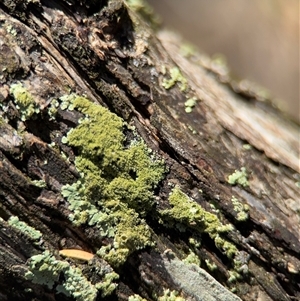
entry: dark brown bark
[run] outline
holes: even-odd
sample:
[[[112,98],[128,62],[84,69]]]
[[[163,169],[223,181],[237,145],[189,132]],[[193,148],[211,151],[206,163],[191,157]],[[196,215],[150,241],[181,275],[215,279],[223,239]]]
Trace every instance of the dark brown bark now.
[[[114,112],[135,128],[151,149],[164,159],[168,170],[155,193],[156,203],[144,218],[152,230],[155,246],[142,249],[132,253],[124,264],[113,269],[119,275],[118,286],[106,299],[126,300],[135,293],[148,300],[158,299],[166,289],[177,291],[183,298],[194,300],[298,300],[300,296],[300,256],[299,127],[291,122],[256,91],[231,80],[226,69],[198,53],[185,57],[181,54],[179,38],[168,32],[154,32],[149,24],[142,19],[142,15],[149,17],[148,11],[134,12],[121,1],[13,1],[3,0],[0,5],[1,30],[0,35],[1,98],[0,141],[0,217],[0,275],[1,300],[73,300],[44,285],[33,283],[24,276],[29,269],[28,258],[49,249],[57,258],[62,260],[56,251],[68,248],[82,249],[94,253],[103,245],[108,244],[109,239],[100,235],[95,227],[86,225],[74,226],[69,219],[71,211],[61,194],[61,186],[74,183],[80,176],[74,165],[77,150],[64,145],[61,140],[71,128],[75,127],[82,115],[76,111],[59,109],[54,119],[48,113],[51,101],[71,92],[82,95]],[[217,215],[222,224],[233,224],[233,230],[222,234],[223,238],[239,250],[232,258],[219,247],[208,231],[201,231],[197,222],[184,225],[185,230],[168,227],[170,220],[163,220],[162,210],[173,208],[167,197],[175,185],[204,209]],[[30,92],[40,112],[24,117],[14,101],[11,85],[18,82]],[[70,264],[81,268],[93,284],[99,276],[92,275],[95,267],[113,271],[107,262],[95,255],[92,265],[68,259]],[[39,244],[7,222],[14,215],[43,234],[43,240]],[[242,167],[246,167],[249,185],[244,187],[242,183],[228,184],[228,176]],[[191,249],[201,260],[201,268],[182,262]],[[185,79],[175,81],[171,88],[164,86],[177,65]],[[234,195],[243,210],[249,205],[248,217],[240,218],[232,200]],[[194,97],[196,101],[191,113],[186,112],[185,101]],[[188,238],[201,238],[201,246],[193,246]],[[38,187],[33,180],[42,180],[45,187]],[[69,162],[61,155],[62,151],[68,155]],[[209,273],[219,282],[220,286],[210,278]],[[132,138],[128,130],[128,140]],[[49,146],[55,142],[56,148]],[[236,295],[229,293],[230,288]]]

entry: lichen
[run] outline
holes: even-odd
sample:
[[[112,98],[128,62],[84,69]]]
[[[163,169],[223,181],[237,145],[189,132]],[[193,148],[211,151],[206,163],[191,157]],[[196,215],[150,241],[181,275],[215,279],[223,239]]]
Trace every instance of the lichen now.
[[[164,79],[162,85],[167,90],[174,86],[177,82],[178,83],[180,90],[184,92],[185,91],[187,90],[188,86],[187,80],[186,79],[182,74],[178,67],[175,67],[170,69],[170,79]]]
[[[11,216],[8,220],[8,224],[13,227],[19,230],[23,233],[28,236],[33,240],[35,241],[39,241],[41,239],[42,235],[43,234],[39,231],[30,226],[26,223],[22,221],[21,222],[17,216]]]
[[[48,187],[47,186],[47,185],[45,181],[43,180],[33,180],[32,183],[36,186],[42,188]]]
[[[232,185],[239,184],[244,187],[250,186],[247,178],[247,172],[245,167],[242,167],[240,171],[239,170],[235,170],[235,172],[231,175],[228,178],[228,183]]]
[[[247,220],[249,216],[248,212],[249,210],[249,206],[246,204],[242,204],[236,197],[232,196],[231,201],[234,207],[234,210],[237,214],[236,219],[239,221],[243,221]]]
[[[173,290],[172,291],[168,289],[166,289],[165,291],[164,289],[164,293],[163,296],[158,297],[158,301],[185,301],[185,299],[181,297],[177,291]]]
[[[196,97],[192,97],[188,99],[185,103],[185,112],[187,113],[191,113],[194,106],[196,105],[197,99]]]
[[[229,278],[226,280],[230,283],[232,283],[236,282],[241,279],[241,275],[236,271],[234,270],[230,270],[228,272],[229,274]]]
[[[54,120],[58,110],[58,108],[60,104],[59,104],[58,100],[54,99],[50,102],[49,108],[48,106],[48,111],[47,111],[50,118],[50,120]]]
[[[252,148],[253,147],[249,144],[243,144],[243,149],[247,150],[251,150]]]
[[[195,264],[199,266],[201,262],[198,256],[191,250],[190,251],[186,258],[185,257],[182,261],[187,264]]]
[[[102,247],[97,253],[114,266],[121,265],[133,251],[153,245],[151,231],[143,218],[153,207],[153,190],[162,178],[165,171],[164,163],[156,158],[146,146],[144,142],[137,138],[125,147],[125,137],[123,133],[124,121],[104,107],[94,104],[85,98],[73,95],[64,98],[65,103],[70,102],[74,107],[85,115],[77,127],[71,130],[64,139],[65,143],[77,149],[78,155],[75,161],[76,167],[81,174],[81,178],[75,183],[62,187],[62,194],[68,201],[71,212],[70,219],[77,225],[85,224],[91,226],[95,226],[99,229],[101,236],[106,236],[113,239],[112,244]]]
[[[217,265],[213,262],[212,263],[209,259],[205,259],[205,261],[207,268],[211,271],[215,271],[217,269]]]
[[[12,94],[14,98],[14,102],[16,103],[16,107],[19,111],[21,115],[21,120],[24,121],[28,119],[35,113],[39,113],[39,108],[35,102],[33,97],[29,92],[21,83],[16,83],[18,84],[12,84],[10,88],[10,93]]]
[[[31,257],[28,262],[29,267],[29,271],[25,274],[25,278],[37,284],[45,285],[50,289],[55,288],[58,293],[62,293],[68,296],[73,296],[78,301],[95,301],[99,291],[101,291],[103,296],[107,294],[107,289],[109,289],[109,294],[117,286],[112,282],[119,277],[114,273],[106,274],[102,282],[92,284],[82,273],[80,268],[72,266],[66,261],[57,260],[54,255],[52,255],[48,249],[42,253]]]
[[[129,296],[128,301],[147,301],[147,300],[143,298],[139,295],[138,294],[134,294],[134,295]]]
[[[180,52],[184,57],[188,58],[196,54],[197,53],[197,49],[196,49],[195,45],[194,45],[190,43],[186,42],[180,45]]]
[[[182,192],[177,185],[172,191],[169,197],[169,201],[172,208],[170,209],[161,210],[160,213],[164,218],[164,219],[169,221],[172,226],[175,222],[176,227],[178,222],[186,227],[194,228],[200,232],[204,232],[208,234],[214,241],[216,246],[226,254],[230,258],[238,251],[234,244],[221,237],[222,233],[227,232],[233,230],[233,226],[231,224],[223,225],[216,215],[209,212],[205,210],[198,204],[194,201],[190,199],[187,195]]]

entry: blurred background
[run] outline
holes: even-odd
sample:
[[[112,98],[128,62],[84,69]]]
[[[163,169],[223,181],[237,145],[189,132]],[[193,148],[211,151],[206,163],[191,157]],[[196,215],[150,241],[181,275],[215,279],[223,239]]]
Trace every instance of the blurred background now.
[[[299,58],[299,0],[186,0],[146,0],[161,17],[164,26],[177,32],[186,40],[196,45],[199,50],[211,56],[220,53],[224,55],[233,74],[239,78],[246,78],[268,89],[275,98],[279,107],[286,112],[295,120],[300,122],[299,70],[300,65]]]

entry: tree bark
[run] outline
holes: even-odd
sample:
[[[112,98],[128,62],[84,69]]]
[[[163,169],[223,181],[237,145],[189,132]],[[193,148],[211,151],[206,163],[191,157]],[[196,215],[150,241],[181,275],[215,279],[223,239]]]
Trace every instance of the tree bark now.
[[[2,0],[0,4],[1,29],[0,34],[1,99],[0,114],[0,218],[0,274],[0,300],[99,300],[104,298],[114,300],[163,300],[181,298],[189,300],[300,300],[300,223],[299,126],[290,121],[265,98],[262,91],[246,83],[231,79],[227,67],[197,52],[183,53],[183,41],[168,31],[154,31],[153,17],[147,7],[132,1],[111,0],[103,1],[17,1]],[[120,170],[118,154],[130,152],[141,139],[146,142],[148,158],[141,157],[149,166],[149,174],[164,163],[164,172],[157,176],[160,180],[150,184],[135,195],[135,188],[127,187],[124,196],[116,190],[113,194],[91,183],[93,175],[107,186],[116,180],[116,172],[135,186],[139,179],[139,162],[129,162],[128,180]],[[86,149],[75,139],[71,143],[71,134],[94,118],[93,110],[109,117],[109,124],[123,123],[122,131],[99,129],[114,150],[114,135],[122,135],[122,149],[117,149],[116,158],[103,167],[105,158],[114,156],[97,142],[100,138],[95,134],[95,147]],[[89,194],[80,197],[90,201],[89,209],[79,212],[70,201],[68,190],[75,183],[90,187]],[[146,230],[148,242],[137,236],[126,238],[125,222],[119,212],[107,206],[115,201],[133,217],[132,228]],[[91,220],[90,209],[116,217],[112,235],[99,231],[99,221]],[[89,172],[80,169],[78,156],[88,161],[94,152],[100,154]],[[123,262],[118,262],[118,232],[125,240],[123,250],[127,252]],[[90,103],[90,109],[83,108],[73,100],[79,96]],[[69,249],[85,250],[86,254],[65,253]],[[102,250],[108,250],[117,257],[111,258]],[[74,222],[77,215],[84,220]],[[70,271],[79,279],[71,278]],[[84,257],[94,255],[91,261]]]

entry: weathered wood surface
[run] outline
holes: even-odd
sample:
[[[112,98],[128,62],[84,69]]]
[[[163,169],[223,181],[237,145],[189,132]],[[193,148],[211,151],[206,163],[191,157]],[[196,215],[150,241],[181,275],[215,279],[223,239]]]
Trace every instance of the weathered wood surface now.
[[[72,297],[57,293],[55,288],[64,282],[64,274],[52,288],[32,282],[24,277],[29,268],[30,257],[48,250],[61,260],[57,250],[69,248],[81,249],[94,253],[102,246],[111,243],[110,239],[100,235],[96,227],[86,225],[74,226],[68,217],[71,213],[68,203],[61,194],[61,186],[75,182],[81,177],[73,163],[77,150],[60,142],[70,129],[76,127],[82,114],[75,111],[59,109],[53,119],[48,114],[52,100],[73,92],[107,108],[133,126],[151,149],[164,159],[168,170],[155,192],[155,203],[146,213],[145,220],[150,227],[155,245],[133,252],[122,266],[112,267],[97,255],[90,265],[67,258],[71,266],[80,267],[92,284],[100,280],[92,272],[97,267],[119,274],[118,285],[108,298],[125,301],[136,293],[148,300],[155,300],[168,289],[188,300],[300,300],[300,251],[299,127],[289,121],[267,101],[251,90],[243,89],[229,79],[225,68],[196,53],[186,58],[181,52],[179,39],[168,32],[155,33],[141,18],[142,13],[132,11],[121,1],[104,1],[84,3],[84,1],[14,1],[2,0],[0,7],[0,68],[1,72],[0,167],[1,225],[0,240],[0,300],[72,300]],[[167,197],[176,185],[193,201],[217,216],[223,225],[232,223],[233,231],[226,231],[220,236],[239,250],[229,257],[208,230],[201,231],[203,221],[181,221],[181,226],[164,219],[163,210],[173,208]],[[36,110],[32,116],[25,116],[17,107],[11,86],[14,82],[21,84],[33,96]],[[12,215],[43,233],[39,244],[7,222]],[[228,176],[243,167],[247,170],[248,186],[228,184]],[[201,259],[200,267],[182,262],[191,251]],[[170,73],[178,65],[184,77],[170,85]],[[185,101],[193,97],[198,100],[190,113],[186,113]],[[233,195],[238,201],[245,218],[240,218],[232,201]],[[191,238],[201,241],[201,245],[191,244]],[[34,179],[45,183],[44,187],[38,187]],[[128,139],[133,138],[127,129]],[[68,161],[60,152],[67,154]],[[166,89],[166,82],[172,87]],[[102,298],[100,289],[98,299]]]

